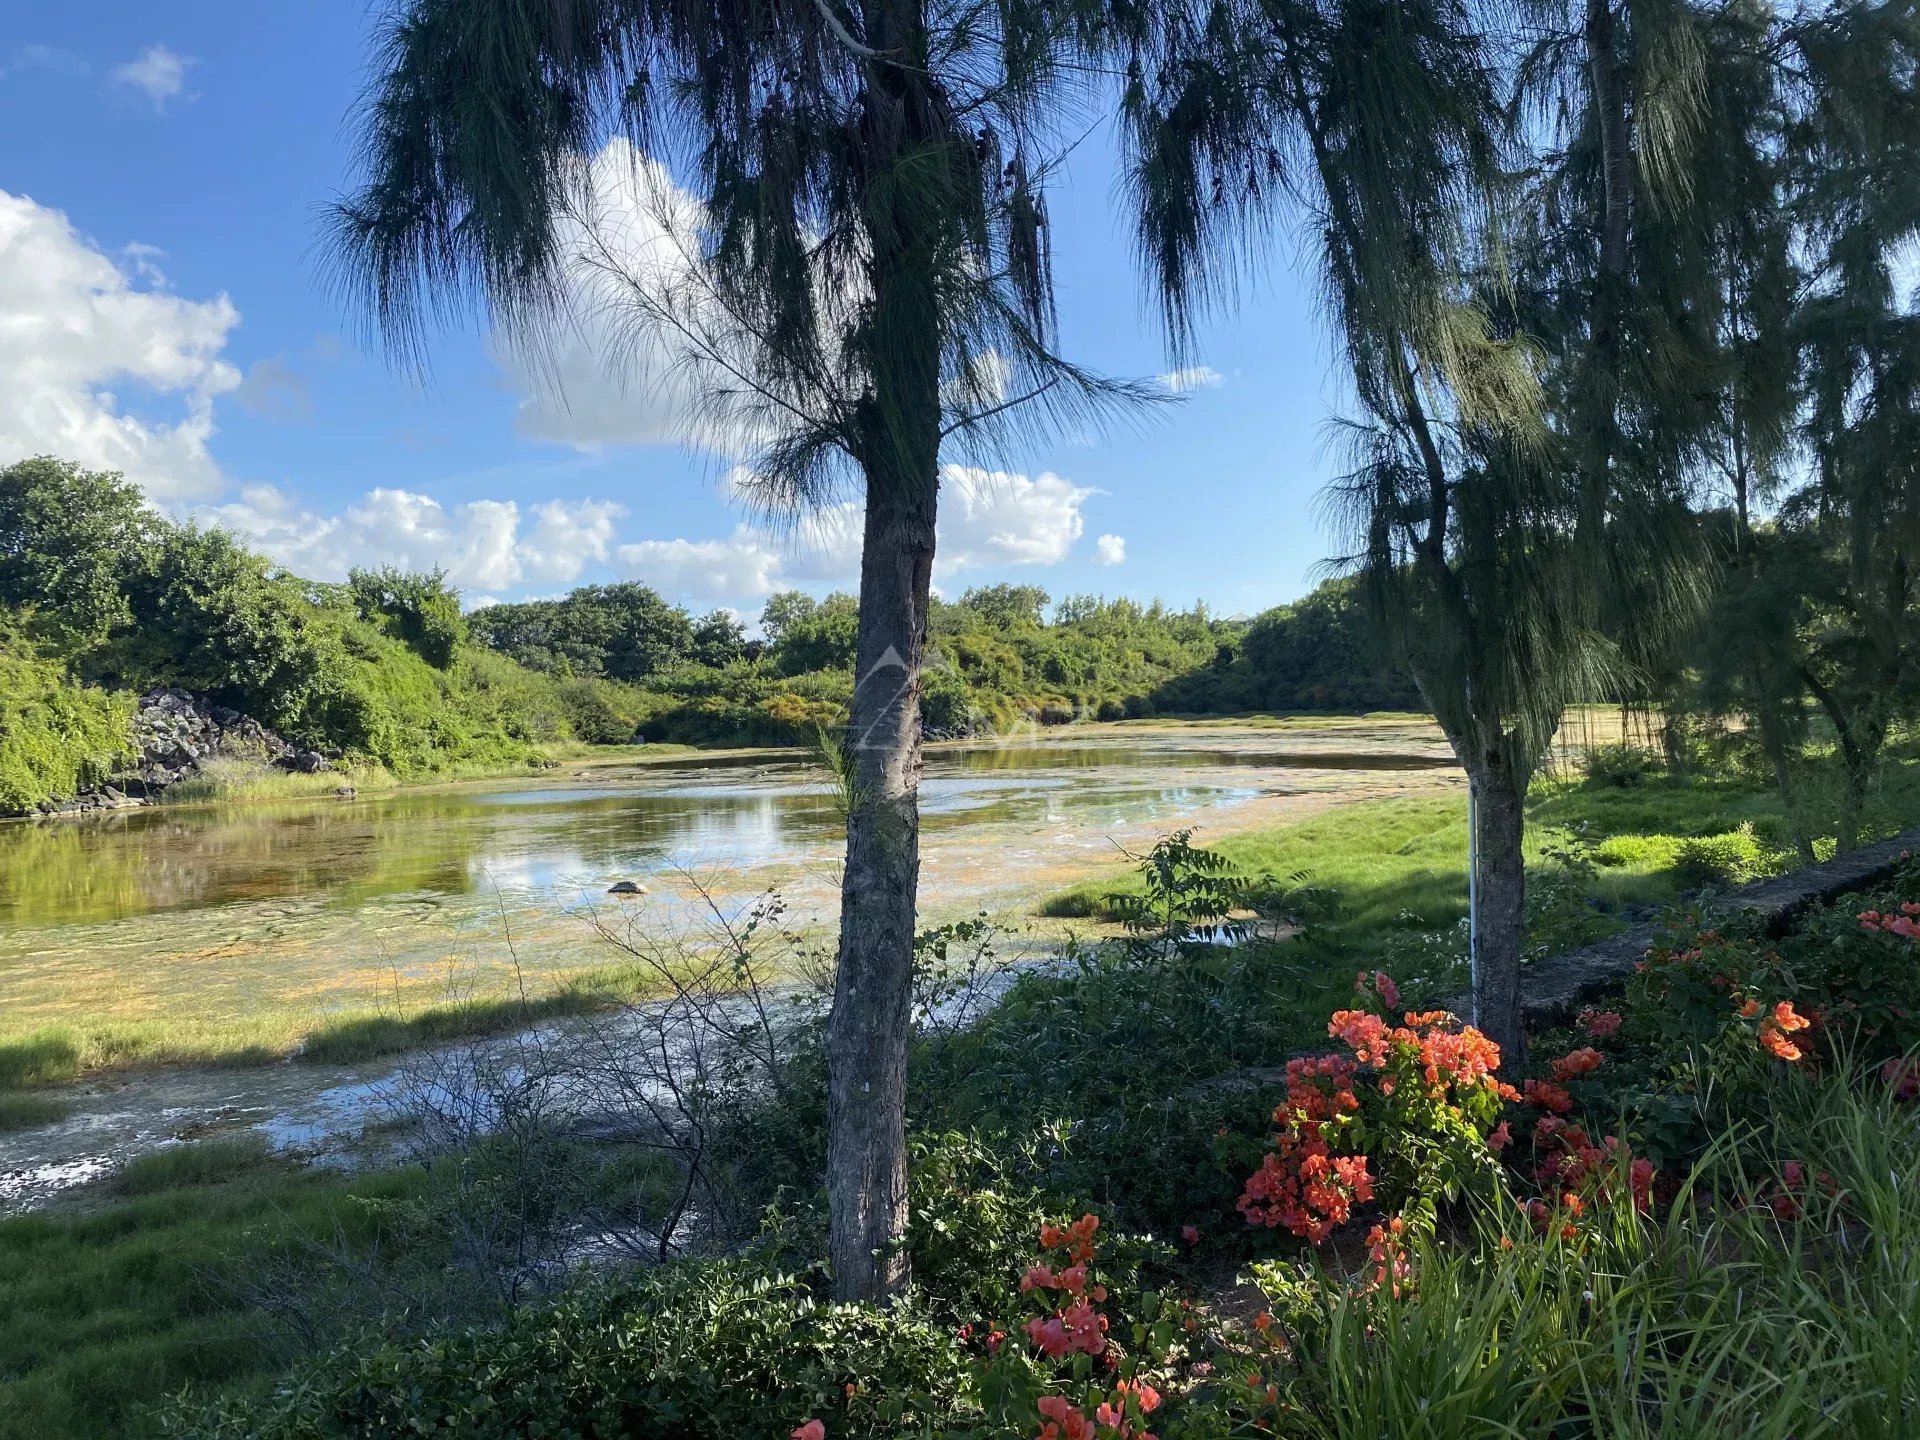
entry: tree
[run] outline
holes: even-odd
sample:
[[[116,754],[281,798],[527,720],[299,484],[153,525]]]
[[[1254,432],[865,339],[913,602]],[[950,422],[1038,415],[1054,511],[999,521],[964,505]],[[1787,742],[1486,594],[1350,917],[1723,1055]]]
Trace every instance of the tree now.
[[[41,456],[16,462],[0,471],[0,603],[31,614],[31,633],[65,654],[94,648],[129,617],[124,592],[125,578],[160,521],[146,506],[139,490],[116,472],[90,471],[72,462]]]
[[[583,0],[561,6],[545,0],[405,0],[383,30],[378,78],[364,113],[366,183],[337,210],[336,250],[390,342],[412,352],[425,314],[473,297],[509,332],[537,339],[561,317],[572,227],[594,209],[589,151],[612,132],[650,154],[671,263],[636,262],[613,241],[591,246],[593,263],[618,282],[635,332],[668,337],[741,447],[763,503],[788,511],[818,503],[851,478],[864,488],[856,681],[847,735],[850,806],[835,997],[828,1029],[830,1255],[838,1294],[863,1299],[898,1291],[906,1282],[904,1097],[918,858],[919,704],[943,449],[1005,441],[1033,414],[1079,413],[1114,392],[1053,354],[1043,128],[1059,119],[1085,14],[1066,0],[1011,0],[987,9],[910,0]],[[691,205],[672,197],[668,166],[698,181]]]
[[[650,587],[634,582],[579,587],[559,599],[491,605],[469,615],[467,623],[477,639],[533,668],[583,677],[601,677],[639,684],[696,652],[695,624],[684,609],[670,604]]]
[[[222,530],[167,525],[127,579],[127,596],[139,625],[117,636],[109,656],[118,676],[139,684],[164,683],[199,691],[281,729],[313,733],[319,708],[337,682],[337,659],[312,622],[312,609],[292,584]]]
[[[1039,626],[1051,596],[1040,586],[1020,586],[1001,583],[990,586],[969,588],[962,596],[958,604],[992,626],[1005,629],[1023,625]]]
[[[690,656],[696,663],[714,668],[722,668],[746,657],[745,627],[726,611],[715,611],[694,622],[690,638]]]
[[[859,603],[855,597],[837,591],[816,603],[809,598],[805,608],[789,607],[780,624],[780,631],[772,652],[775,669],[782,675],[793,676],[823,670],[851,670],[856,658],[859,627]]]
[[[363,619],[386,618],[399,638],[433,666],[443,670],[451,666],[467,633],[457,592],[447,585],[444,570],[413,574],[390,566],[374,571],[356,569],[349,571],[348,592]]]
[[[1338,490],[1354,542],[1347,558],[1468,775],[1472,809],[1474,1020],[1510,1054],[1520,1054],[1520,964],[1524,939],[1524,795],[1565,709],[1622,671],[1620,578],[1653,576],[1639,596],[1653,628],[1672,628],[1697,596],[1696,568],[1678,544],[1694,527],[1672,525],[1679,489],[1652,444],[1631,453],[1621,415],[1643,390],[1621,380],[1642,317],[1633,223],[1649,193],[1661,205],[1683,192],[1696,76],[1664,76],[1656,39],[1691,57],[1681,23],[1628,37],[1610,0],[1588,0],[1570,17],[1539,7],[1543,40],[1517,73],[1526,139],[1542,142],[1541,153],[1513,156],[1496,13],[1452,0],[1247,0],[1204,7],[1144,7],[1128,31],[1135,52],[1124,110],[1140,246],[1177,348],[1280,216],[1307,215],[1323,291],[1348,363],[1358,413],[1348,432],[1357,463]],[[1670,433],[1650,424],[1640,433],[1672,446]]]

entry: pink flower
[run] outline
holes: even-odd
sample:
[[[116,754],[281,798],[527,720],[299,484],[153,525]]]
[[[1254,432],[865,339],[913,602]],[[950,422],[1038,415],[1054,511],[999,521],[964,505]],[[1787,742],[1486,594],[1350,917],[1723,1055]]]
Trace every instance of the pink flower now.
[[[1376,971],[1373,978],[1376,991],[1389,1009],[1399,1009],[1401,1002],[1400,992],[1394,982],[1384,972]]]
[[[814,1418],[806,1421],[791,1432],[790,1440],[825,1440],[826,1428],[821,1420]]]
[[[1617,1011],[1597,1011],[1588,1007],[1579,1014],[1578,1023],[1591,1038],[1603,1040],[1612,1037],[1621,1027],[1624,1017]]]
[[[1199,1243],[1200,1233],[1196,1226],[1189,1224],[1182,1226],[1180,1233],[1183,1242],[1189,1246],[1195,1246]]]

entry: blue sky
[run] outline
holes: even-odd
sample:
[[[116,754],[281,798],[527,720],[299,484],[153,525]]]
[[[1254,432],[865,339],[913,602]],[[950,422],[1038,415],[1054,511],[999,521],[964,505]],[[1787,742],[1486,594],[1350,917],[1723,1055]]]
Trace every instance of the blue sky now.
[[[823,589],[850,581],[844,544],[813,555],[744,528],[715,459],[668,443],[632,444],[634,397],[588,372],[598,364],[583,341],[561,406],[472,329],[436,335],[427,386],[394,371],[359,335],[356,316],[328,289],[317,245],[322,205],[350,179],[351,113],[367,71],[369,12],[345,3],[27,6],[16,3],[0,61],[0,411],[0,462],[42,450],[127,471],[163,507],[228,523],[297,571],[332,579],[349,564],[443,565],[471,596],[522,597],[618,576],[642,579],[700,610],[723,604],[751,615],[771,586]],[[1041,584],[1056,595],[1091,591],[1252,612],[1303,593],[1332,543],[1314,502],[1332,465],[1326,422],[1339,393],[1309,295],[1279,267],[1230,320],[1208,326],[1196,364],[1207,374],[1144,430],[1036,444],[1011,474],[956,487],[943,500],[943,591],[1002,580]],[[1076,150],[1050,199],[1063,345],[1068,355],[1111,374],[1149,376],[1170,370],[1151,311],[1132,275],[1111,150],[1098,134]]]

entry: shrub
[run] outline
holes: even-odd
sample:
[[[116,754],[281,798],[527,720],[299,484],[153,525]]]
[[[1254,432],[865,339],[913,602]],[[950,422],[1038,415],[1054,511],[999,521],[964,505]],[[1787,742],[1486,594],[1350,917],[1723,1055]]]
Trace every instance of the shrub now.
[[[1682,839],[1676,849],[1673,866],[1677,881],[1685,888],[1725,888],[1742,885],[1779,872],[1784,858],[1779,851],[1762,844],[1751,823],[1744,823],[1734,830],[1715,835]]]
[[[264,1401],[240,1400],[206,1413],[176,1412],[165,1433],[202,1440],[357,1440],[370,1436],[432,1435],[454,1440],[522,1440],[528,1436],[670,1435],[688,1440],[737,1440],[744,1436],[782,1436],[811,1419],[821,1419],[832,1436],[887,1436],[937,1425],[955,1412],[965,1370],[951,1326],[936,1324],[910,1303],[888,1311],[826,1303],[815,1296],[811,1277],[777,1273],[749,1259],[662,1267],[615,1285],[586,1285],[553,1303],[523,1309],[500,1325],[343,1352],[321,1369],[298,1376]]]
[[[1626,789],[1642,787],[1660,768],[1660,762],[1653,753],[1641,747],[1621,743],[1591,747],[1586,753],[1583,763],[1588,782],[1595,785]]]
[[[116,764],[131,757],[132,697],[74,683],[63,664],[38,658],[21,641],[11,636],[0,612],[0,814],[21,814],[48,800],[68,798],[105,777]]]

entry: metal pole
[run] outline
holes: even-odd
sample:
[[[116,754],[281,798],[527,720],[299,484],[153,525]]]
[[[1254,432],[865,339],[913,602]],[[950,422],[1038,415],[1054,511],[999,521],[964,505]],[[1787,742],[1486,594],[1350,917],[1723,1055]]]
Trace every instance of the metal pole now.
[[[1471,1008],[1473,1021],[1477,1025],[1481,1019],[1478,1008],[1480,995],[1480,961],[1478,924],[1477,825],[1477,799],[1475,782],[1470,774],[1467,807],[1468,826],[1469,902],[1469,955]]]

